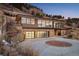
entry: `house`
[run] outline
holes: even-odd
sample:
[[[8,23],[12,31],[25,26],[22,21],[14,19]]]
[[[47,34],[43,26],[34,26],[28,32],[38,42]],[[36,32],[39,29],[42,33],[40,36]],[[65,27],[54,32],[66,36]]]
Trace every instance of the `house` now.
[[[15,27],[19,30],[20,33],[17,35],[15,35],[15,40],[17,36],[20,37],[22,36],[22,39],[37,38],[44,38],[56,36],[62,36],[66,35],[66,32],[68,29],[64,27],[64,26],[66,22],[64,18],[62,17],[57,18],[55,17],[56,18],[48,17],[39,17],[32,15],[28,13],[25,13],[15,8],[11,9],[13,10],[8,9],[10,10],[4,9],[2,9],[2,10],[4,17],[5,21],[6,19],[6,23],[11,21],[15,23]],[[16,11],[17,10],[19,11]]]
[[[21,15],[21,19],[20,22],[21,20],[21,25],[24,33],[25,39],[30,38],[42,38],[47,37],[60,36],[64,36],[66,33],[66,28],[64,28],[65,22],[65,20],[63,19],[60,20],[58,19],[44,18],[40,18],[26,15]]]

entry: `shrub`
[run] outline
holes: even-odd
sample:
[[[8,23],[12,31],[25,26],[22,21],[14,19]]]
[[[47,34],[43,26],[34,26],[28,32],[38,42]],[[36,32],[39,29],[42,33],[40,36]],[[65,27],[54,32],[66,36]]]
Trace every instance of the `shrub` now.
[[[68,38],[72,38],[72,35],[68,35]]]

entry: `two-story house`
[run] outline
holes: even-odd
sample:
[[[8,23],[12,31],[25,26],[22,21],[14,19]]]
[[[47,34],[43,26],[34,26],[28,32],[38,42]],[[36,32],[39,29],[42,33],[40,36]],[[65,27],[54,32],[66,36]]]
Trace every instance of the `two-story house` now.
[[[57,36],[62,36],[66,35],[67,28],[66,30],[65,26],[64,28],[65,22],[64,18],[58,19],[59,18],[55,19],[57,18],[45,17],[37,17],[30,14],[28,14],[18,10],[19,11],[16,11],[17,9],[8,10],[4,9],[2,10],[4,14],[4,19],[7,21],[5,22],[9,22],[11,20],[15,22],[16,24],[17,29],[19,29],[22,33],[23,39],[34,38],[43,38]]]
[[[62,36],[66,34],[66,28],[64,28],[65,22],[65,20],[63,19],[59,19],[45,18],[40,18],[27,15],[21,15],[21,20],[20,21],[22,22],[20,22],[24,33],[25,39],[30,38],[40,38],[49,37],[58,36]]]

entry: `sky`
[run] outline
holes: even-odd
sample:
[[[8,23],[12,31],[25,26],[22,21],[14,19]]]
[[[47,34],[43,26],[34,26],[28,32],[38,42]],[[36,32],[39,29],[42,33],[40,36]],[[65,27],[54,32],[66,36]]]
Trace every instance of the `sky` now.
[[[32,3],[32,5],[37,6],[37,7],[42,9],[44,13],[52,15],[61,15],[65,17],[65,18],[69,17],[74,18],[76,17],[79,18],[79,3]]]

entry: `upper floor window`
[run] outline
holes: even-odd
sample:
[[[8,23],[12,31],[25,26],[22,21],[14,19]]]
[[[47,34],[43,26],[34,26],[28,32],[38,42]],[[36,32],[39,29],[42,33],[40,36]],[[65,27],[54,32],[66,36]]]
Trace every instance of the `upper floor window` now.
[[[26,18],[26,24],[31,24],[31,19],[30,18]]]
[[[57,26],[57,22],[54,22],[54,28],[58,27]]]
[[[64,23],[61,23],[61,28],[64,28]]]
[[[52,21],[46,20],[38,20],[38,27],[51,27],[52,25]]]
[[[26,18],[22,17],[21,22],[22,24],[26,24]]]
[[[38,27],[45,27],[45,20],[38,20]]]
[[[51,20],[49,23],[49,24],[52,28],[54,26],[51,24],[53,24]]]
[[[54,28],[63,28],[64,24],[60,22],[54,22]]]
[[[29,18],[23,18],[22,16],[21,23],[24,24],[35,24],[35,19]]]
[[[31,24],[35,24],[35,19],[31,19],[31,23],[30,21]]]
[[[46,20],[46,27],[52,27],[52,21]]]

